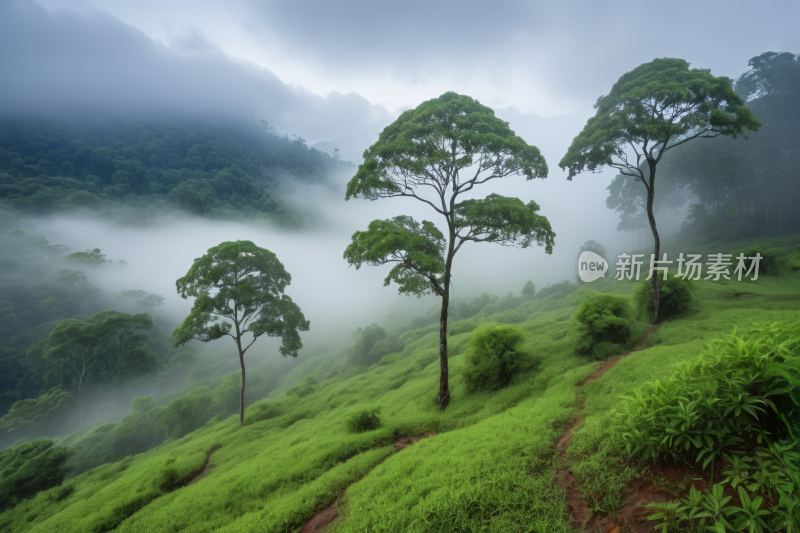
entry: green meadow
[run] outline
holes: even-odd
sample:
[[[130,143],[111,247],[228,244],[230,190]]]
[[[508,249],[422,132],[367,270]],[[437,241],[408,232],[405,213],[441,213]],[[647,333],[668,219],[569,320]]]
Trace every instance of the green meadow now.
[[[438,376],[438,324],[407,332],[400,338],[404,347],[358,375],[345,372],[320,381],[321,371],[341,365],[339,353],[315,357],[291,372],[281,389],[247,407],[244,428],[239,428],[238,415],[213,419],[201,428],[148,451],[91,469],[0,514],[0,531],[7,532],[277,532],[295,533],[324,506],[334,504],[339,514],[328,530],[332,533],[367,532],[568,532],[584,530],[568,514],[565,491],[554,482],[559,463],[554,444],[578,414],[579,391],[583,396],[583,421],[577,426],[565,454],[578,481],[583,499],[610,513],[623,503],[623,495],[641,473],[627,457],[619,432],[613,429],[612,412],[621,404],[620,396],[648,382],[672,377],[681,362],[697,360],[711,341],[761,322],[800,322],[800,237],[791,235],[757,239],[758,244],[777,252],[781,274],[752,280],[696,281],[695,306],[687,315],[661,323],[635,352],[621,360],[599,379],[577,388],[601,362],[574,352],[577,322],[573,315],[589,290],[622,295],[632,301],[637,282],[606,279],[531,299],[498,314],[492,305],[472,318],[449,323],[451,406],[443,413],[437,409]],[[497,392],[469,392],[463,376],[473,330],[482,323],[512,324],[525,335],[519,351],[532,355],[531,364],[514,378],[511,385]],[[666,241],[664,252],[729,253],[756,243],[756,239],[732,241],[724,236],[704,242]],[[348,415],[379,406],[381,427],[359,433],[349,432],[345,423]],[[631,345],[639,341],[650,324],[642,313],[633,321]],[[418,436],[434,433],[399,451],[393,443],[398,436]],[[72,439],[89,438],[103,426],[86,430]]]

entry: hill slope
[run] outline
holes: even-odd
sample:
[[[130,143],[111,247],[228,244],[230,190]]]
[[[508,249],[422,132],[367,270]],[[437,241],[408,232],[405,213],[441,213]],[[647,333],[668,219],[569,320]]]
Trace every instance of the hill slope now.
[[[451,327],[451,406],[444,414],[436,411],[438,333],[430,331],[364,373],[350,377],[335,376],[310,386],[301,396],[289,390],[248,407],[245,427],[239,430],[236,416],[213,422],[192,433],[141,454],[91,470],[0,515],[0,531],[152,531],[294,532],[325,505],[335,502],[340,514],[329,531],[502,531],[569,532],[582,525],[573,523],[565,490],[556,480],[567,460],[583,501],[614,523],[614,513],[637,486],[652,487],[640,492],[660,497],[672,490],[682,495],[662,469],[647,469],[627,457],[619,434],[613,430],[611,414],[621,395],[643,384],[675,375],[677,363],[696,360],[711,340],[758,322],[797,323],[800,298],[800,273],[792,267],[800,258],[800,247],[783,246],[784,273],[778,277],[762,276],[756,281],[698,281],[696,294],[700,305],[689,315],[661,324],[634,353],[617,361],[601,378],[586,382],[600,364],[575,354],[573,348],[575,325],[572,315],[590,288],[630,296],[636,283],[607,280],[583,286],[567,295],[559,291],[521,303],[517,309],[454,322]],[[472,330],[482,322],[505,322],[511,320],[526,336],[521,350],[536,355],[538,363],[500,392],[469,393],[461,378]],[[362,433],[349,433],[343,424],[348,415],[370,406],[381,406],[382,428]],[[397,436],[432,434],[404,450],[392,445]],[[627,531],[653,531],[639,514],[626,523]],[[574,433],[560,456],[556,444],[570,426]],[[648,324],[642,318],[634,324],[635,337],[641,339]]]

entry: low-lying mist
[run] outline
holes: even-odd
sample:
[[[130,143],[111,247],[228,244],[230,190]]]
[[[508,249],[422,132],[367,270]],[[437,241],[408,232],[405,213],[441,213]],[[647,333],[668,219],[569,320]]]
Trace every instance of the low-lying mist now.
[[[166,304],[154,312],[178,324],[188,313],[192,303],[177,296],[174,282],[186,274],[194,259],[203,255],[207,249],[224,241],[248,240],[275,253],[292,277],[292,283],[286,290],[311,322],[311,330],[303,335],[304,344],[341,344],[355,328],[377,322],[389,326],[401,316],[408,321],[439,301],[431,295],[420,299],[399,296],[395,286],[383,287],[383,280],[391,267],[364,267],[358,272],[341,257],[354,231],[364,230],[371,220],[405,214],[432,221],[443,229],[439,215],[423,203],[406,197],[375,201],[357,200],[344,201],[344,186],[349,176],[341,176],[334,186],[304,186],[289,193],[286,198],[293,205],[314,215],[314,223],[302,230],[289,230],[238,221],[222,221],[176,214],[131,224],[124,222],[137,219],[134,211],[121,218],[102,218],[87,214],[21,218],[16,229],[42,235],[54,244],[64,245],[75,251],[98,248],[114,263],[86,271],[103,292],[112,294],[131,289],[164,295]],[[456,256],[453,269],[453,297],[470,298],[485,292],[502,295],[510,291],[517,294],[529,278],[539,287],[574,277],[573,264],[576,249],[589,238],[600,242],[611,252],[643,246],[642,236],[615,232],[615,214],[602,208],[605,180],[593,176],[580,183],[554,177],[531,182],[518,177],[495,181],[475,190],[475,198],[493,192],[538,202],[557,235],[553,255],[547,255],[541,247],[521,249],[481,243],[467,243]],[[255,360],[275,353],[278,341],[260,339],[247,355]],[[230,342],[223,338],[215,350]]]

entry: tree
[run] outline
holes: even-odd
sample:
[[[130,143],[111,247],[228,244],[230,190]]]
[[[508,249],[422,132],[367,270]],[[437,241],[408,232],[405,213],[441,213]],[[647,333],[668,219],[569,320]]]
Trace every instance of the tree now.
[[[666,152],[698,137],[736,136],[741,135],[746,139],[745,130],[757,131],[761,124],[746,106],[742,98],[734,92],[731,78],[711,76],[709,69],[690,69],[686,60],[663,58],[644,64],[625,74],[615,83],[607,96],[601,96],[594,106],[597,111],[573,142],[559,164],[560,169],[568,170],[568,180],[587,170],[594,172],[604,165],[618,170],[622,175],[640,180],[647,192],[646,211],[654,239],[654,258],[659,261],[660,245],[653,208],[657,164]],[[654,306],[654,322],[658,317],[659,292],[657,278],[654,274],[651,283]]]
[[[147,337],[137,331],[152,327],[153,323],[148,314],[130,315],[111,310],[96,313],[84,321],[76,319],[63,320],[56,325],[47,337],[41,340],[27,351],[27,357],[32,360],[41,359],[61,363],[76,376],[79,406],[79,420],[82,420],[82,389],[85,381],[92,376],[97,380],[102,380],[104,375],[120,378],[150,373],[158,369],[160,365],[155,354],[147,343]]]
[[[240,414],[240,428],[243,424],[245,380],[244,354],[261,335],[281,337],[282,343],[279,350],[282,355],[296,357],[302,345],[298,331],[308,331],[310,325],[299,308],[284,291],[291,282],[291,277],[275,254],[248,241],[224,242],[208,250],[207,254],[196,259],[186,275],[176,281],[177,293],[186,300],[189,296],[196,298],[190,314],[173,333],[176,348],[191,340],[209,342],[227,335],[233,339],[238,352],[241,369]],[[251,333],[253,339],[243,348],[243,340],[246,333]],[[216,322],[221,316],[231,321]]]
[[[377,324],[372,324],[363,329],[359,327],[352,335],[356,339],[351,349],[351,361],[353,365],[364,365],[368,366],[377,362],[380,357],[373,353],[373,349],[377,343],[387,338],[387,333],[385,329]]]
[[[531,280],[528,280],[523,287],[521,291],[521,294],[528,299],[530,299],[534,297],[536,291],[536,287]]]
[[[606,202],[607,208],[614,210],[620,215],[620,221],[617,226],[616,231],[634,232],[649,227],[647,215],[647,192],[640,184],[624,175],[618,173],[606,189],[609,193]],[[686,202],[688,195],[687,187],[671,176],[661,173],[659,180],[659,195],[654,197],[653,211],[657,213],[667,208],[676,209],[682,207]]]
[[[580,248],[580,253],[585,251],[589,251],[594,253],[600,256],[608,261],[608,254],[605,247],[593,240],[589,240],[584,243]]]
[[[138,307],[143,307],[152,311],[156,307],[164,305],[165,298],[163,296],[153,293],[149,293],[143,290],[126,290],[119,293],[117,297],[135,300],[134,304]]]
[[[27,357],[33,359],[42,358],[47,360],[61,362],[75,373],[77,380],[79,411],[79,424],[82,424],[82,386],[88,367],[93,362],[93,348],[99,340],[92,325],[78,319],[68,319],[58,323],[47,337],[41,340],[28,350]]]
[[[62,412],[65,407],[69,405],[70,393],[61,389],[61,385],[57,385],[38,397],[18,401],[13,404],[7,413],[0,420],[0,429],[9,432],[28,427],[33,428],[39,428],[56,413]]]
[[[798,194],[800,175],[796,170],[800,165],[800,119],[800,56],[784,53],[779,54],[768,52],[749,60],[751,68],[736,81],[735,89],[763,124],[757,135],[744,145],[726,137],[707,142],[687,145],[676,152],[677,157],[666,157],[659,166],[659,180],[669,176],[698,198],[702,208],[694,208],[686,224],[687,228],[707,232],[736,224],[738,232],[747,231],[794,230],[800,222],[800,198]]]
[[[351,265],[397,263],[383,283],[398,282],[400,294],[421,296],[432,293],[442,298],[440,318],[440,371],[439,408],[444,411],[449,403],[447,348],[447,326],[451,272],[454,256],[465,242],[492,242],[507,246],[529,247],[534,241],[551,253],[555,235],[545,217],[537,214],[539,207],[533,200],[526,205],[521,200],[492,194],[482,200],[471,199],[456,203],[458,197],[491,180],[522,174],[528,179],[545,178],[548,171],[545,159],[536,147],[528,145],[488,108],[470,97],[448,92],[401,114],[397,120],[382,131],[377,142],[364,152],[364,162],[348,184],[345,199],[360,197],[372,200],[395,197],[409,197],[425,203],[445,219],[447,231],[446,237],[428,220],[420,224],[406,216],[372,222],[366,232],[357,232],[343,255]],[[432,192],[433,200],[426,197],[425,192]]]
[[[95,281],[95,287],[96,285],[96,267],[106,263],[108,261],[98,248],[90,250],[88,249],[84,252],[76,252],[67,256],[69,260],[89,266],[93,269]]]
[[[103,355],[103,360],[109,373],[115,377],[122,377],[140,374],[144,374],[157,370],[160,365],[155,355],[146,343],[146,335],[139,333],[143,329],[150,329],[153,325],[153,321],[149,314],[143,313],[131,315],[112,310],[98,312],[85,321],[92,325],[98,341],[97,351]]]

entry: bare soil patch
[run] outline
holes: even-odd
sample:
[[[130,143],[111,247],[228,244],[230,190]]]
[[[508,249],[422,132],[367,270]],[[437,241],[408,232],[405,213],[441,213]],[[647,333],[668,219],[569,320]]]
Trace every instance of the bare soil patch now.
[[[432,436],[437,433],[433,431],[429,431],[419,436],[399,436],[395,437],[394,442],[395,447],[398,451],[403,449],[413,444],[422,438],[426,438]]]
[[[554,483],[565,490],[569,513],[576,525],[591,533],[650,533],[654,531],[654,523],[646,520],[646,516],[652,513],[643,505],[653,502],[668,501],[652,491],[654,488],[652,482],[645,482],[625,496],[625,504],[615,511],[616,516],[607,515],[601,516],[590,516],[589,507],[581,497],[577,479],[570,470],[570,466],[564,457],[574,432],[586,417],[579,413],[570,423],[555,444],[556,460],[564,466],[557,470]],[[657,326],[650,326],[631,351],[602,362],[591,375],[576,385],[579,389],[576,394],[576,406],[581,412],[584,408],[585,393],[582,388],[586,383],[600,378],[624,358],[633,353],[647,348],[646,342],[650,335],[656,330]]]
[[[208,471],[211,467],[210,462],[213,452],[209,453],[202,469],[185,483],[183,486],[187,486],[188,485],[196,482],[207,474]]]
[[[303,526],[299,533],[317,533],[325,530],[336,517],[337,515],[337,509],[330,504],[322,509],[307,522]]]

